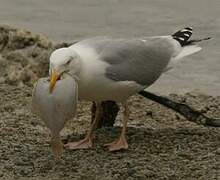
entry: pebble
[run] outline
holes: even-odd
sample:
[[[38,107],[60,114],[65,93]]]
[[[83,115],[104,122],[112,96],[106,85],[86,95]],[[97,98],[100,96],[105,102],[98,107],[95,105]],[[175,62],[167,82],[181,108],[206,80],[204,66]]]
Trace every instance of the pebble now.
[[[218,148],[216,152],[217,155],[220,155],[220,148]]]
[[[5,78],[4,77],[0,77],[0,83],[4,83],[5,82]]]

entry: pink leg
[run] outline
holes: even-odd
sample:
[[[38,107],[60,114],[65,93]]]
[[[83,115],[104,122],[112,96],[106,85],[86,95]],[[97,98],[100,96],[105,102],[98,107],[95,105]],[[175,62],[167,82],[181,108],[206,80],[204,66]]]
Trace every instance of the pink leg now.
[[[101,103],[97,102],[96,101],[97,110],[96,108],[95,118],[90,127],[89,131],[87,133],[86,137],[83,139],[77,142],[70,142],[64,145],[65,148],[72,149],[87,149],[92,147],[93,143],[94,136],[93,132],[97,125],[99,120],[100,120],[100,118],[102,111],[101,107]]]
[[[111,143],[104,145],[107,146],[109,151],[117,151],[123,149],[128,149],[128,144],[126,138],[126,134],[127,122],[129,118],[129,111],[127,103],[124,103],[123,105],[124,109],[123,114],[123,125],[121,133],[118,139],[114,141]]]

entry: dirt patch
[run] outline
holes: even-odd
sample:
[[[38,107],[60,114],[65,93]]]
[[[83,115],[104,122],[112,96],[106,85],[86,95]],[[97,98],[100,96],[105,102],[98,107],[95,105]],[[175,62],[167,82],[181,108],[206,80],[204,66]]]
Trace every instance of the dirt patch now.
[[[3,66],[0,66],[0,166],[0,180],[23,179],[89,179],[159,179],[187,179],[215,180],[220,178],[220,133],[219,128],[203,127],[189,122],[181,116],[174,112],[160,105],[139,96],[135,96],[130,99],[131,114],[127,136],[129,144],[129,150],[115,153],[108,153],[102,144],[113,141],[119,135],[121,114],[119,114],[115,128],[108,128],[97,130],[95,143],[93,148],[89,150],[72,151],[66,150],[60,159],[55,159],[52,154],[48,144],[49,138],[49,132],[43,123],[38,117],[31,113],[30,105],[31,99],[32,83],[36,78],[47,75],[48,63],[48,57],[51,51],[58,46],[52,44],[46,47],[37,45],[40,38],[34,39],[35,35],[29,34],[21,33],[23,38],[17,38],[22,42],[27,37],[29,43],[15,44],[8,40],[1,52],[0,61]],[[183,102],[211,117],[220,118],[220,97],[207,96],[193,92],[181,96],[173,94],[169,97],[179,102]],[[79,104],[77,117],[68,122],[62,133],[63,141],[77,140],[83,137],[86,129],[89,127],[90,119],[90,103],[82,102]],[[0,35],[9,32],[16,34],[17,29],[12,31],[6,31]],[[9,39],[13,39],[11,35]]]
[[[52,51],[57,48],[62,47],[68,45],[66,43],[56,44],[51,41],[49,41],[46,37],[36,34],[30,32],[25,30],[13,28],[8,26],[0,26],[0,63],[3,64],[0,68],[0,82],[4,82],[8,84],[15,85],[19,85],[21,86],[25,84],[31,86],[39,77],[43,77],[48,75],[49,57]]]

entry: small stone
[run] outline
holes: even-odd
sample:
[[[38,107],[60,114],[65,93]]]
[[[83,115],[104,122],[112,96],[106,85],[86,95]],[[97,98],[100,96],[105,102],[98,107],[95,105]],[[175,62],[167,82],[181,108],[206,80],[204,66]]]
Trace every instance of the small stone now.
[[[23,176],[27,176],[30,172],[30,170],[25,168],[23,169],[21,169],[20,174]]]
[[[11,171],[13,170],[13,168],[11,164],[6,164],[4,167],[6,170]]]
[[[153,117],[153,113],[152,110],[146,110],[146,116],[150,116],[152,118]]]
[[[220,155],[220,149],[219,147],[216,151],[216,154],[219,155]]]
[[[0,83],[4,83],[5,82],[5,78],[4,77],[0,77]]]

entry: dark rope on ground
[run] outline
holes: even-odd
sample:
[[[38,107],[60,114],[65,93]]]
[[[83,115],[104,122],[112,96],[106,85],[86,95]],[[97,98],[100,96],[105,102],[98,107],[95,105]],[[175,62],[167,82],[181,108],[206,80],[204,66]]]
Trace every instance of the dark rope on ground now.
[[[216,127],[220,127],[220,119],[218,119],[210,118],[206,116],[198,111],[185,104],[176,102],[169,99],[165,97],[159,96],[156,95],[147,91],[140,91],[139,94],[149,99],[165,106],[179,113],[187,119],[192,122],[196,123],[200,125]]]

